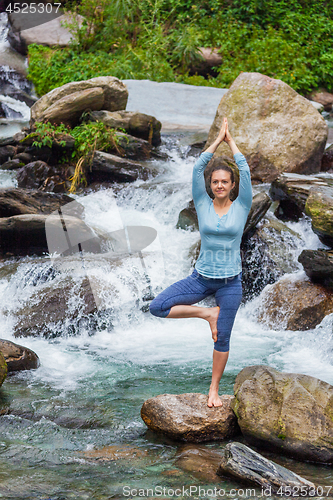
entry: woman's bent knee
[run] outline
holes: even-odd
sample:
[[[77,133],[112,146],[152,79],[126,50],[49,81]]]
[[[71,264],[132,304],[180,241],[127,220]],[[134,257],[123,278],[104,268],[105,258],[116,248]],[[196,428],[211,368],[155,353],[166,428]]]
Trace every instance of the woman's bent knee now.
[[[162,309],[161,306],[160,302],[158,300],[154,299],[151,303],[149,307],[150,313],[154,315],[155,316],[163,318],[167,317],[170,311],[170,308],[165,310]]]

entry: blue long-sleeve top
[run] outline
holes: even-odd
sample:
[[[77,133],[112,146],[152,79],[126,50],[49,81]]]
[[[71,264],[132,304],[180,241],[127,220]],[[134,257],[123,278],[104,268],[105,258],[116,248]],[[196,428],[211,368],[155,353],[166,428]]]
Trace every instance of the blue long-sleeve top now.
[[[234,158],[239,169],[239,195],[232,203],[227,213],[219,217],[214,208],[213,202],[206,190],[204,175],[205,168],[212,157],[213,153],[203,152],[193,167],[192,194],[198,218],[201,240],[201,247],[199,257],[195,265],[196,270],[202,275],[209,278],[223,278],[237,275],[241,272],[242,266],[240,252],[240,245],[245,225],[252,203],[252,190],[249,166],[243,154],[237,153]]]

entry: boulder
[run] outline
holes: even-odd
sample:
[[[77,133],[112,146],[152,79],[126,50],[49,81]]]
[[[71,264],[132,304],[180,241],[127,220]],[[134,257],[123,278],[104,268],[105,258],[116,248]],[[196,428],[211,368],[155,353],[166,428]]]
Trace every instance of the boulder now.
[[[270,488],[270,491],[277,493],[283,491],[286,487],[299,491],[302,486],[304,491],[310,491],[310,488],[315,488],[315,484],[303,478],[282,466],[264,457],[245,445],[241,443],[232,442],[227,444],[224,450],[224,455],[218,469],[217,474],[221,476],[230,476],[238,479],[243,482],[266,488]]]
[[[87,89],[72,93],[59,99],[51,105],[38,117],[38,121],[42,121],[49,122],[53,124],[58,124],[63,123],[73,128],[77,124],[82,113],[91,109],[96,110],[102,109],[104,102],[104,93],[102,88],[98,87],[93,88]]]
[[[302,240],[301,236],[290,228],[285,224],[268,215],[264,221],[263,219],[254,233],[244,237],[241,245],[243,270],[242,280],[243,288],[243,299],[248,300],[260,294],[267,284],[271,284],[275,282],[286,273],[290,273],[298,271],[299,267],[295,261],[295,255]]]
[[[116,148],[112,148],[108,151],[115,154],[118,154],[119,149],[126,158],[133,160],[146,160],[150,158],[153,151],[152,145],[148,141],[119,132],[116,133],[118,152]]]
[[[16,154],[13,158],[13,160],[20,160],[24,165],[29,163],[32,162],[32,155],[28,153],[24,152],[23,152]]]
[[[53,284],[48,287],[43,287],[42,293],[38,290],[23,307],[16,312],[17,318],[17,322],[14,328],[14,337],[42,336],[48,338],[56,337],[62,335],[78,333],[83,325],[88,330],[97,326],[94,315],[97,311],[97,307],[92,289],[88,278],[84,278],[79,286],[72,279],[68,277],[65,283]],[[73,305],[73,293],[75,293],[75,302]]]
[[[307,275],[313,283],[318,283],[329,289],[333,291],[333,251],[328,251],[321,249],[317,250],[303,250],[299,256],[298,260],[302,265]]]
[[[54,211],[67,204],[70,203],[73,208],[73,216],[82,217],[84,209],[82,205],[66,194],[45,193],[45,192],[30,189],[12,188],[0,188],[0,218],[26,214],[50,214]],[[76,208],[74,211],[74,203]]]
[[[36,189],[61,193],[65,192],[67,187],[66,180],[73,175],[73,168],[67,165],[63,164],[60,166],[49,166],[46,162],[39,160],[30,163],[20,168],[17,172],[17,179],[18,187],[21,188]]]
[[[272,329],[280,330],[284,329],[297,331],[312,329],[321,322],[326,315],[333,313],[333,293],[321,285],[317,284],[301,279],[297,280],[290,277],[285,277],[272,285],[268,285],[262,295],[262,300],[258,309],[258,320],[266,324]]]
[[[39,359],[36,353],[28,348],[22,346],[7,340],[0,339],[0,351],[3,355],[5,359],[7,364],[8,372],[13,372],[38,368],[40,364]]]
[[[177,230],[178,229],[188,230],[186,229],[194,230],[199,230],[197,213],[194,205],[194,201],[192,199],[185,208],[179,213],[178,220],[176,226]]]
[[[112,112],[103,110],[101,111],[93,111],[90,115],[90,121],[99,121],[112,128],[117,128],[124,129],[128,134],[145,140],[149,142],[154,146],[158,146],[161,142],[160,132],[162,123],[152,116],[137,112],[123,111],[116,111]]]
[[[317,234],[321,242],[330,247],[333,248],[333,186],[327,186],[311,188],[306,202],[305,209],[306,214],[311,217],[312,230]]]
[[[232,407],[237,416],[239,425],[246,440],[251,444],[293,456],[297,459],[323,463],[333,463],[333,387],[327,383],[313,377],[300,374],[280,372],[268,366],[257,365],[244,368],[237,376],[234,387],[235,398],[232,403]]]
[[[333,144],[331,144],[325,151],[322,158],[321,167],[321,171],[326,172],[333,169]]]
[[[250,167],[252,180],[259,182],[270,182],[283,172],[292,172],[305,174],[319,172],[321,160],[324,151],[328,133],[328,128],[323,118],[307,99],[301,96],[285,83],[279,80],[273,79],[259,73],[241,73],[221,99],[215,118],[210,130],[206,146],[210,145],[215,139],[221,126],[224,115],[228,118],[230,131],[240,149],[246,157]],[[216,151],[217,156],[224,154],[230,157],[231,153],[226,143],[222,143]]]
[[[274,201],[280,200],[279,205],[275,212],[275,215],[282,220],[292,220],[296,221],[302,216],[305,211],[305,207],[311,188],[319,188],[326,186],[333,185],[332,180],[319,177],[288,173],[283,173],[276,178],[271,184],[269,194]]]
[[[59,216],[39,214],[30,214],[7,217],[0,219],[0,254],[4,254],[9,253],[15,255],[41,255],[49,252],[49,248],[48,243],[52,245],[52,251],[55,253],[56,249],[62,253],[66,252],[70,254],[73,251],[77,251],[77,244],[80,242],[85,250],[96,253],[101,251],[99,240],[94,233],[83,221],[76,217],[66,215],[62,220]],[[66,232],[71,234],[71,240],[77,243],[72,243],[73,247],[68,247],[64,235],[63,222],[66,227]],[[48,231],[48,240],[45,232]],[[57,245],[60,245],[59,250]]]
[[[109,111],[116,111],[125,109],[126,107],[128,96],[128,92],[126,86],[117,78],[110,76],[103,77],[98,77],[83,81],[75,82],[71,82],[60,87],[54,89],[40,98],[31,108],[31,121],[32,125],[36,121],[40,121],[44,113],[59,100],[71,94],[88,90],[99,88],[103,90],[104,102],[103,109]]]
[[[35,43],[39,45],[53,46],[57,46],[61,47],[68,46],[74,36],[67,28],[63,26],[63,22],[73,22],[71,17],[68,13],[56,17],[56,18],[44,23],[24,29],[20,32],[19,37],[11,35],[11,44],[21,53],[25,55],[28,47],[30,44]],[[80,27],[84,19],[82,16],[76,15],[76,21]]]
[[[0,350],[0,388],[3,383],[7,375],[7,365],[5,359],[3,355]]]
[[[206,441],[227,439],[238,434],[238,428],[236,419],[230,407],[232,396],[226,395],[220,396],[223,404],[221,407],[208,408],[207,403],[207,396],[199,393],[187,393],[179,395],[164,394],[149,399],[145,401],[141,409],[141,417],[145,423],[151,430],[165,434],[173,439],[188,442],[202,442]]]
[[[132,182],[139,178],[144,179],[148,179],[149,171],[139,163],[107,153],[99,151],[95,151],[94,155],[91,170],[88,175],[91,182],[98,181],[121,182]]]
[[[222,60],[222,56],[218,53],[218,49],[210,47],[200,47],[198,51],[198,55],[201,56],[201,60],[197,59],[196,61],[191,64],[190,70],[190,74],[197,74],[205,76],[209,73],[211,73],[213,67],[221,66]]]

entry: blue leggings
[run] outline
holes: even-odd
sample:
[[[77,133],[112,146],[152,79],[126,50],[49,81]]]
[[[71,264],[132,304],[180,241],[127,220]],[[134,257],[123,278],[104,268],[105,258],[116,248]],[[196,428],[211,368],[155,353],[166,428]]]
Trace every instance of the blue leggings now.
[[[150,304],[150,312],[154,315],[160,317],[167,317],[170,312],[171,307],[178,305],[191,305],[198,302],[211,295],[215,294],[216,304],[220,307],[220,311],[217,323],[217,329],[218,331],[217,340],[214,344],[214,349],[220,352],[225,352],[229,351],[229,343],[231,332],[236,314],[242,299],[242,284],[241,282],[242,272],[235,276],[219,279],[203,277],[195,269],[190,276],[173,284],[159,294]]]

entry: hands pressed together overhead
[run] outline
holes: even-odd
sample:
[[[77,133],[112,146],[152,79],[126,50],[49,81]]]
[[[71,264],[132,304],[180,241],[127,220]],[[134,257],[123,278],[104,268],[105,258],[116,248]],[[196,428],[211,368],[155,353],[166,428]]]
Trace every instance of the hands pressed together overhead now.
[[[227,118],[225,117],[224,116],[221,128],[217,137],[214,142],[210,145],[206,151],[210,153],[214,153],[219,145],[224,141],[228,144],[231,150],[233,155],[240,152],[237,147],[230,133]]]

